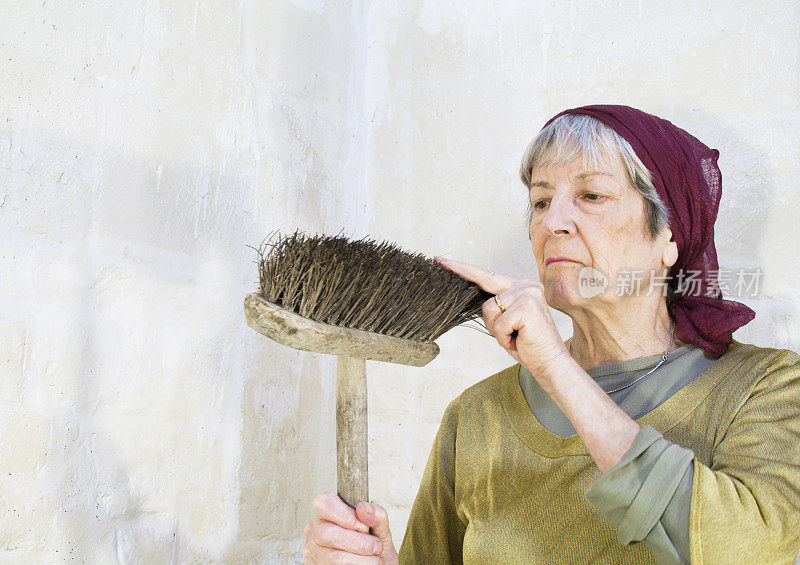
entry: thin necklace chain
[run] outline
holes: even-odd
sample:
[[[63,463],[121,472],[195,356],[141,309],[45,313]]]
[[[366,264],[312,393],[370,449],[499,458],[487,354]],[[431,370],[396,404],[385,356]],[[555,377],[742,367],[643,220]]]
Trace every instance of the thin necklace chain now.
[[[668,361],[670,351],[673,344],[675,326],[673,325],[669,342],[667,346],[667,350],[662,354],[659,362],[650,370],[636,379],[621,387],[608,391],[603,389],[606,394],[614,393],[626,389],[640,381],[655,371],[664,363]],[[571,356],[571,346],[572,342],[570,339],[569,348],[569,353]]]

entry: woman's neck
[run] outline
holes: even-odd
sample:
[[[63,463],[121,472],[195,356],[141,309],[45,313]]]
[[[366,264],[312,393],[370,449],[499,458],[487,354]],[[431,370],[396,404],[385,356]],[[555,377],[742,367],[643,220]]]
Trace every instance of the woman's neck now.
[[[679,346],[683,343],[671,337],[673,325],[664,301],[657,304],[627,309],[618,307],[609,310],[593,311],[583,310],[568,313],[573,320],[573,335],[569,344],[572,356],[582,368],[587,369],[609,363],[660,354]]]

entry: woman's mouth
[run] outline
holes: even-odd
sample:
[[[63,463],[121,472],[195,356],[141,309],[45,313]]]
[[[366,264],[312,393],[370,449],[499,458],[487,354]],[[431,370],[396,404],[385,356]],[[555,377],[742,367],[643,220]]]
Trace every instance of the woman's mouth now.
[[[545,264],[545,265],[549,265],[553,263],[579,263],[566,257],[553,257],[551,258],[546,259]]]

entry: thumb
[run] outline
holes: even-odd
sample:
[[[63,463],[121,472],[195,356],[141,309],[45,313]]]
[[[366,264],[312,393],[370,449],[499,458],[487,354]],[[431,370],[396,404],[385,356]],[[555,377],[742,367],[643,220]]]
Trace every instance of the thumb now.
[[[378,504],[362,501],[357,504],[356,509],[357,517],[366,525],[370,527],[372,534],[380,539],[384,547],[384,553],[388,551],[395,552],[389,525],[388,514],[384,508]]]

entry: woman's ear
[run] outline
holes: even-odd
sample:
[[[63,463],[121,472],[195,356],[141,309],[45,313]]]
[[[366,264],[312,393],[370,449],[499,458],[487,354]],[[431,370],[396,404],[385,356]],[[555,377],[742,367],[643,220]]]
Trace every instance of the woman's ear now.
[[[665,228],[663,236],[664,246],[662,254],[662,262],[667,268],[672,267],[677,262],[678,256],[677,244],[674,240],[674,238],[670,228]]]

